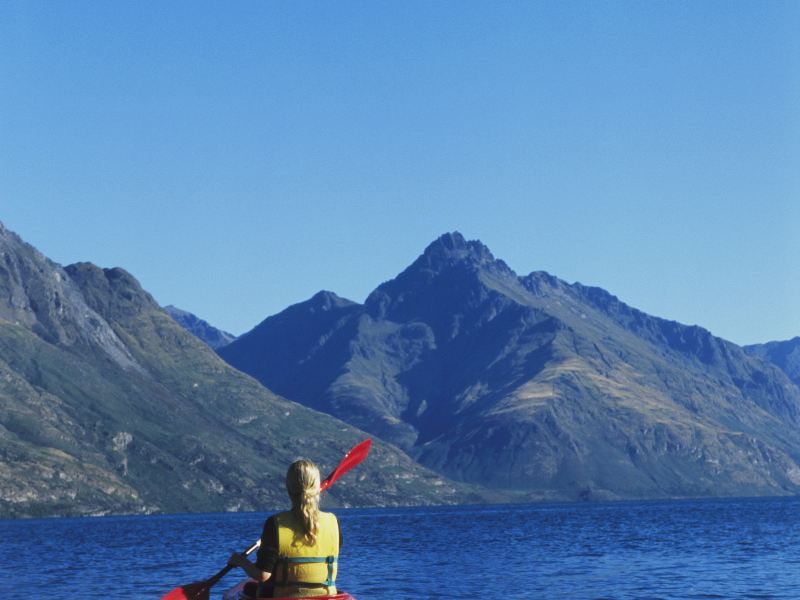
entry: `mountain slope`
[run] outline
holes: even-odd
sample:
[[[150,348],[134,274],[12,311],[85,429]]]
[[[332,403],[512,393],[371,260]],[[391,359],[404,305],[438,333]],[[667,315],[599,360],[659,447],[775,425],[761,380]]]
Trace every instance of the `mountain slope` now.
[[[228,366],[208,347],[173,321],[127,272],[83,263],[61,268],[0,225],[0,516],[96,514],[127,512],[237,510],[280,506],[286,503],[282,482],[287,464],[302,454],[316,460],[324,472],[333,467],[348,449],[365,437],[364,433],[333,418],[276,396],[252,379]],[[444,502],[478,498],[417,465],[396,449],[377,441],[369,459],[333,487],[326,501],[333,504],[398,504]]]
[[[324,292],[269,319],[219,352],[221,356],[279,393],[336,416],[399,445],[425,465],[457,479],[526,491],[533,497],[603,498],[796,493],[800,488],[800,438],[798,431],[800,392],[776,367],[750,357],[740,348],[711,335],[708,331],[652,317],[629,307],[601,289],[569,284],[540,271],[521,278],[479,242],[467,241],[458,233],[439,237],[405,272],[378,287],[361,306]]]
[[[772,363],[779,367],[795,384],[800,385],[800,337],[796,337],[790,340],[769,342],[764,344],[750,345],[744,347],[745,351],[752,355]]]
[[[206,321],[187,311],[178,308],[172,305],[168,305],[162,309],[186,330],[205,343],[213,349],[217,349],[228,344],[237,338],[234,335],[219,329],[211,325]]]

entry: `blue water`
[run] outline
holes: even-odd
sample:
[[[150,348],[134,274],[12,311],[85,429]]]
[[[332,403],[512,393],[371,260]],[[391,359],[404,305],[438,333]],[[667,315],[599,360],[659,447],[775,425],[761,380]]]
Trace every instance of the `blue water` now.
[[[478,506],[446,508],[338,510],[344,537],[339,584],[361,600],[395,600],[425,598],[552,599],[583,599],[800,598],[800,499],[767,499],[505,506]],[[264,515],[248,513],[164,516],[0,521],[0,598],[22,597],[25,590],[33,592],[25,597],[157,599],[176,585],[210,577],[224,565],[229,552],[246,548],[258,537]],[[239,580],[238,574],[229,574],[215,589],[214,599]]]

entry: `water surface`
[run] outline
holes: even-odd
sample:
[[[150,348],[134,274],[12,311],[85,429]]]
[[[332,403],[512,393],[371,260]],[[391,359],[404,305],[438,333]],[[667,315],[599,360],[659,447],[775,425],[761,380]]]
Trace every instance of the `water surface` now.
[[[585,599],[800,598],[800,498],[721,500],[342,510],[338,511],[345,543],[340,558],[340,585],[361,600],[434,598],[543,599]],[[264,513],[219,514],[0,521],[0,598],[11,598],[33,589],[36,595],[69,598],[158,598],[175,586],[211,576],[223,566],[230,552],[243,550],[259,536]],[[231,573],[215,589],[214,599],[239,579]]]

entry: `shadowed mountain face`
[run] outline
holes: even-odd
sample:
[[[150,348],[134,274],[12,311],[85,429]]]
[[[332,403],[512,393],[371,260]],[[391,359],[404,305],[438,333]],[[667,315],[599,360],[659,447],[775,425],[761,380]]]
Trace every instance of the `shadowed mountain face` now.
[[[215,350],[224,346],[236,339],[236,336],[212,326],[206,321],[187,311],[178,308],[170,304],[162,309],[168,314],[180,325],[189,332]]]
[[[365,433],[335,419],[274,395],[253,379],[229,367],[213,351],[170,318],[130,274],[121,269],[102,269],[86,262],[61,268],[0,225],[0,516],[69,515],[133,512],[251,510],[283,506],[287,503],[283,481],[287,464],[302,455],[316,460],[325,475]],[[480,499],[419,466],[402,453],[377,441],[367,461],[337,483],[326,496],[327,504],[412,504]]]
[[[790,340],[769,342],[764,344],[745,346],[745,350],[751,355],[773,363],[786,373],[791,380],[798,385],[800,385],[800,337],[796,337]]]
[[[628,306],[601,289],[569,284],[540,271],[520,278],[482,244],[453,233],[438,238],[405,272],[378,287],[361,306],[325,291],[270,318],[219,352],[222,357],[280,394],[336,416],[399,445],[425,465],[456,479],[526,492],[537,498],[609,498],[796,493],[800,488],[800,390],[775,366],[751,357],[739,347],[711,335],[708,331],[649,316]]]

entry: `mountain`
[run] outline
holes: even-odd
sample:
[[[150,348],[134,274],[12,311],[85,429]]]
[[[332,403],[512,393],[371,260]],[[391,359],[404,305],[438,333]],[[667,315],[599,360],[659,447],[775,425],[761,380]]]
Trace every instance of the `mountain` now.
[[[287,465],[299,456],[311,457],[327,473],[365,433],[336,419],[277,396],[249,377],[228,366],[206,345],[180,327],[126,271],[81,263],[61,268],[0,224],[0,517],[237,510],[285,506],[283,479]],[[376,440],[368,460],[340,480],[327,495],[326,503],[356,505],[444,503],[482,498],[419,466],[397,449]]]
[[[163,307],[164,311],[186,330],[205,343],[213,349],[217,349],[228,344],[236,339],[234,335],[214,327],[190,312],[180,309],[172,305]]]
[[[800,385],[800,337],[796,337],[786,341],[775,341],[762,344],[745,346],[744,349],[751,355],[773,363],[786,373],[786,374],[795,384]]]
[[[520,277],[480,243],[451,232],[434,241],[401,275],[377,287],[361,305],[325,291],[268,319],[218,352],[223,358],[282,395],[338,417],[401,447],[426,466],[458,480],[525,492],[529,498],[598,499],[736,495],[791,494],[800,492],[800,391],[778,368],[755,358],[704,329],[654,317],[630,307],[603,289],[568,283],[541,271]]]

